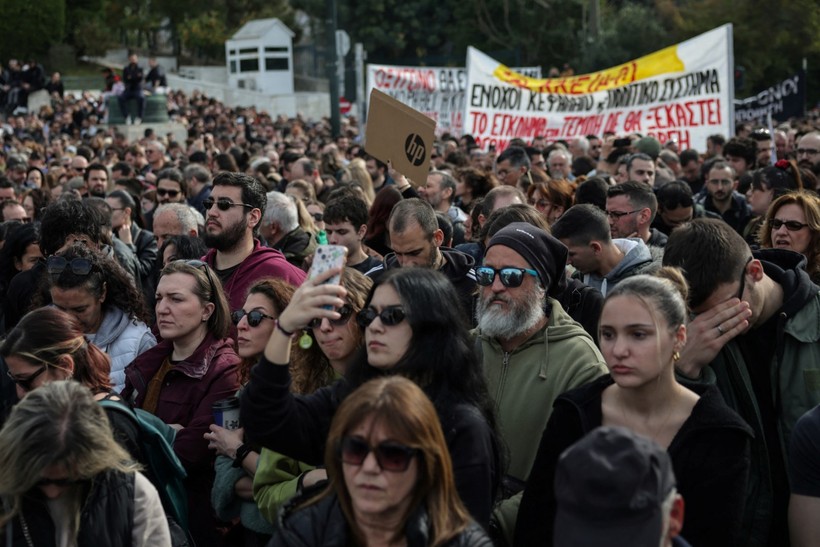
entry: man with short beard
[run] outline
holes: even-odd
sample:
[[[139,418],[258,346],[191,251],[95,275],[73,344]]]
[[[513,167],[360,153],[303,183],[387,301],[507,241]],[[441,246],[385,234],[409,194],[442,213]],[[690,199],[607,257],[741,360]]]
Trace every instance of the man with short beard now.
[[[806,133],[798,142],[797,149],[797,156],[798,166],[810,170],[816,174],[820,174],[820,132],[815,132]]]
[[[211,195],[202,203],[206,213],[204,242],[210,249],[204,260],[213,268],[223,285],[231,310],[239,310],[243,305],[249,286],[260,278],[271,277],[282,279],[298,287],[305,278],[305,273],[289,263],[281,252],[262,246],[257,238],[260,220],[267,204],[266,189],[253,177],[240,173],[222,172],[214,179]]]
[[[500,432],[509,449],[509,462],[504,484],[506,498],[520,493],[528,476],[539,445],[539,439],[533,432],[543,431],[550,416],[554,400],[565,391],[585,384],[607,372],[603,358],[589,335],[569,317],[555,298],[562,293],[565,285],[564,271],[568,248],[545,231],[530,224],[517,222],[504,227],[492,237],[487,247],[483,266],[475,270],[480,289],[476,316],[478,327],[475,332],[480,342],[480,355],[489,390],[497,409]],[[496,514],[504,534],[511,540],[518,503],[517,496],[497,507]]]

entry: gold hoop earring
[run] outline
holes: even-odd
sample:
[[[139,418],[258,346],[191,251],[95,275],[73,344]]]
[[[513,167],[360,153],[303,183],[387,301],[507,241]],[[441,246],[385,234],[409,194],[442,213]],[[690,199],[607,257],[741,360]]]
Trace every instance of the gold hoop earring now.
[[[673,361],[676,362],[680,360],[681,356],[680,352],[679,351],[675,351],[672,356]]]

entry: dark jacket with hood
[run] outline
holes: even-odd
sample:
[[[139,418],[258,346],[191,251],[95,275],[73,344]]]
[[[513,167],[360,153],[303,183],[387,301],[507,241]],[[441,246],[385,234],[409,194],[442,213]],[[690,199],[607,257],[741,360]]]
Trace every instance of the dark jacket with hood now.
[[[726,406],[716,389],[710,386],[686,385],[701,396],[667,449],[674,468],[678,491],[686,501],[686,517],[682,534],[694,545],[706,547],[724,547],[744,544],[737,541],[746,491],[746,481],[749,468],[749,445],[753,432],[738,415]],[[547,546],[552,544],[556,505],[553,486],[557,461],[562,452],[603,422],[601,397],[603,390],[615,382],[608,374],[585,386],[567,392],[556,400],[552,415],[543,434],[540,446],[519,509],[515,539],[515,546]]]
[[[336,496],[330,495],[313,504],[301,509],[295,509],[305,501],[304,497],[297,497],[286,505],[280,514],[278,529],[270,545],[274,547],[345,547],[353,544],[350,528]],[[428,515],[422,506],[408,518],[405,528],[405,537],[408,547],[425,547],[429,545],[430,524]],[[446,543],[446,547],[491,547],[492,543],[483,530],[475,522],[471,522],[466,529],[450,541]]]
[[[439,269],[453,284],[459,296],[460,303],[464,316],[470,325],[474,324],[474,295],[476,284],[476,278],[474,269],[475,261],[471,256],[447,247],[438,247],[444,259],[444,263]],[[376,284],[386,271],[400,267],[396,254],[392,252],[385,256],[383,265],[370,270],[367,274]]]
[[[756,433],[751,448],[751,467],[747,490],[743,529],[746,533],[743,544],[753,547],[780,544],[788,541],[786,522],[788,488],[784,467],[790,434],[798,418],[820,402],[820,287],[812,283],[804,268],[806,259],[798,253],[781,249],[767,249],[754,252],[754,257],[761,260],[765,273],[783,289],[783,304],[770,321],[774,321],[773,329],[762,333],[757,328],[728,342],[709,365],[702,370],[700,382],[716,385],[728,405],[739,413]],[[762,340],[772,340],[771,361],[767,363],[746,362],[751,351],[754,356],[761,352],[747,349]],[[759,370],[757,389],[770,389],[765,408],[756,393],[753,372]]]
[[[305,279],[305,272],[288,262],[285,257],[280,251],[262,246],[259,241],[255,239],[253,249],[250,255],[243,260],[223,283],[224,288],[231,310],[240,310],[245,301],[249,287],[255,282],[266,277],[281,279],[298,287]],[[203,259],[209,265],[214,269],[217,249],[210,249]]]

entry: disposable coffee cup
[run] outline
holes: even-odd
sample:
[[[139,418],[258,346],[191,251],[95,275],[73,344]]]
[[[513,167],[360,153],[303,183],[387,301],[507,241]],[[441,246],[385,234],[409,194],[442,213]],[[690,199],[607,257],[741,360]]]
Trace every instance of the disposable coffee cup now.
[[[212,407],[215,424],[229,430],[235,430],[240,428],[240,404],[237,396],[215,402]]]

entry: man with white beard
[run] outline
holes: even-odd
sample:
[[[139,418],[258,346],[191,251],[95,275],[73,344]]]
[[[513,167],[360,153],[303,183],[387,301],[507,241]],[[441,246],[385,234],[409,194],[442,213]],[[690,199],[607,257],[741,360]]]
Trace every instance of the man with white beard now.
[[[607,373],[604,360],[591,338],[580,325],[569,317],[555,298],[563,291],[567,248],[545,231],[527,223],[517,222],[507,226],[494,235],[487,246],[483,266],[475,269],[477,282],[480,287],[476,316],[478,327],[475,332],[480,342],[480,354],[490,394],[496,404],[500,431],[509,450],[508,474],[504,479],[504,497],[516,496],[497,507],[495,517],[504,536],[511,538],[521,491],[530,472],[539,444],[538,433],[543,431],[550,416],[554,400],[565,391],[585,384]]]

